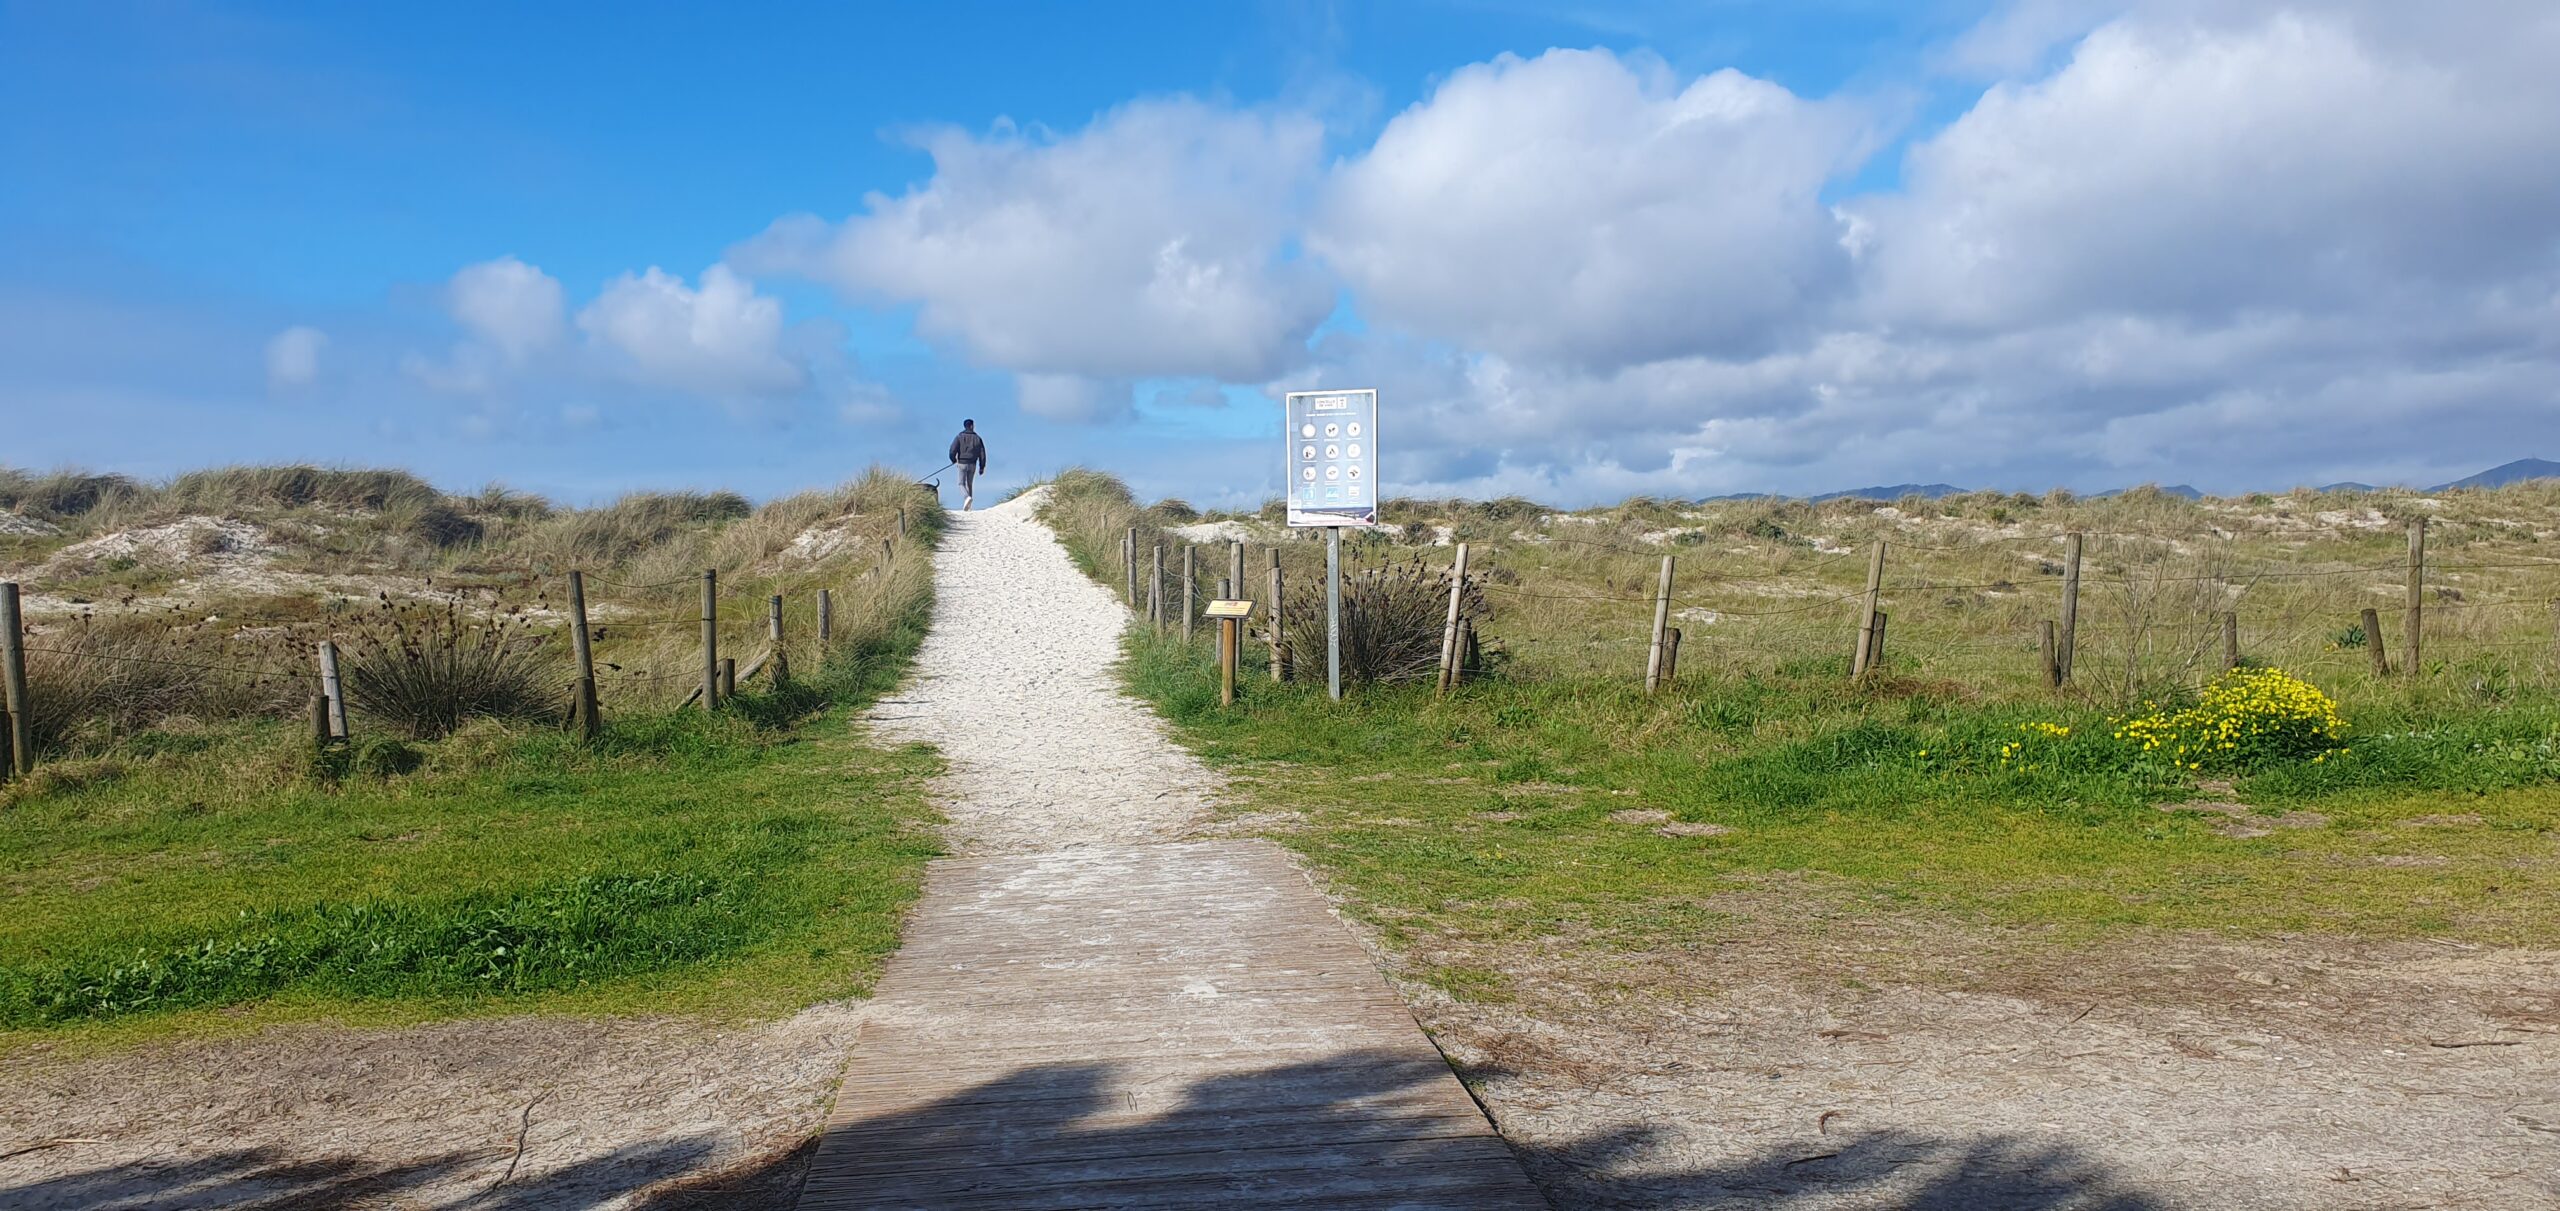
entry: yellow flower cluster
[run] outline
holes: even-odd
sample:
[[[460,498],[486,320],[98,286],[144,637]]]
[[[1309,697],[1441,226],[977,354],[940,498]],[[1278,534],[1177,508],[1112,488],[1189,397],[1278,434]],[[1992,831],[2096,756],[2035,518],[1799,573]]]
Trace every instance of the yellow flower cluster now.
[[[2068,738],[2072,733],[2071,727],[2048,722],[2037,721],[2021,724],[2018,729],[2027,739],[2002,744],[2000,756],[2001,764],[2006,767],[2027,757],[2029,747],[2039,739],[2056,741]],[[2031,770],[2037,767],[2029,762],[2024,768]]]
[[[2195,706],[2176,711],[2160,711],[2117,722],[2116,738],[2138,747],[2140,752],[2186,770],[2245,766],[2269,759],[2307,758],[2317,761],[2338,747],[2347,725],[2334,700],[2309,683],[2273,668],[2234,669],[2208,686]]]

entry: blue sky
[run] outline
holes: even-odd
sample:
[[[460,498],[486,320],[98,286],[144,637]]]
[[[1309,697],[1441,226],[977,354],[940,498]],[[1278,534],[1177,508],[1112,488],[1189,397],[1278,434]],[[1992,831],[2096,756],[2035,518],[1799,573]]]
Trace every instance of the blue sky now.
[[[2342,478],[2424,480],[2559,446],[2547,386],[2560,343],[2553,185],[2555,95],[2534,64],[2560,41],[2544,6],[2490,3],[2414,30],[2382,3],[1729,1],[1682,4],[1415,3],[1110,6],[0,5],[0,463],[164,474],[214,462],[405,464],[455,487],[496,479],[583,502],[637,487],[733,486],[761,496],[833,480],[873,461],[927,467],[962,414],[988,431],[999,483],[1084,461],[1198,502],[1248,503],[1276,491],[1276,393],[1304,385],[1381,387],[1390,489],[1586,500],[1935,479],[2018,488],[2186,481],[2226,490]],[[2381,446],[2353,439],[2374,424],[2417,424],[2430,442]]]

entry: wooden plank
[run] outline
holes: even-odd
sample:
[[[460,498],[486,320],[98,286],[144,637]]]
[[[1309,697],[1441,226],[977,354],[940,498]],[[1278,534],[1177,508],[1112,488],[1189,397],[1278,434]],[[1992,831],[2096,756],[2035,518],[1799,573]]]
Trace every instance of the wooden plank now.
[[[1301,1106],[1273,1113],[1187,1117],[1169,1122],[1095,1123],[1079,1116],[1071,1125],[1052,1118],[1025,1123],[931,1125],[942,1130],[883,1129],[866,1140],[850,1170],[872,1174],[922,1174],[981,1168],[990,1165],[1068,1164],[1111,1159],[1180,1156],[1237,1149],[1244,1140],[1254,1149],[1323,1147],[1349,1143],[1403,1142],[1481,1136],[1481,1122],[1468,1115],[1351,1117],[1308,1115]]]
[[[1346,1092],[1316,1081],[1279,1085],[1210,1072],[1184,1083],[1151,1071],[1141,1082],[1120,1081],[1108,1073],[1087,1072],[1085,1080],[992,1080],[956,1092],[884,1089],[853,1092],[875,1110],[873,1117],[838,1124],[828,1130],[847,1156],[859,1156],[909,1138],[930,1141],[954,1130],[979,1129],[991,1132],[1025,1130],[1024,1123],[1072,1122],[1078,1131],[1137,1132],[1180,1129],[1185,1123],[1227,1116],[1262,1116],[1276,1122],[1316,1119],[1356,1124],[1391,1118],[1479,1123],[1482,1115],[1461,1089],[1452,1094],[1436,1084],[1398,1089]]]
[[[1216,841],[936,862],[907,943],[884,972],[803,1192],[801,1207],[1147,1207],[1279,1206],[1536,1207],[1545,1205],[1442,1058],[1318,894],[1277,848],[1259,841]]]
[[[1529,1188],[1508,1148],[1489,1133],[1474,1138],[1419,1141],[1364,1141],[1282,1148],[1239,1147],[1044,1163],[975,1166],[932,1172],[851,1175],[813,1168],[800,1206],[947,1206],[1004,1193],[1010,1199],[966,1205],[1021,1207],[1181,1205],[1259,1205],[1272,1194],[1328,1191],[1344,1195],[1426,1191],[1436,1184],[1476,1184],[1505,1167],[1525,1195]],[[833,1187],[845,1176],[864,1178],[862,1200],[832,1203]]]

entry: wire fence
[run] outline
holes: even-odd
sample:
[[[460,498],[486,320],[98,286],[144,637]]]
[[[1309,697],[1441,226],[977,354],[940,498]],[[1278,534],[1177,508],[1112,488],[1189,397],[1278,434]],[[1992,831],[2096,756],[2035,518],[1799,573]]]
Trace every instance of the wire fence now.
[[[890,578],[904,547],[903,516],[896,532],[809,569],[733,578],[710,572],[678,579],[625,581],[577,572],[526,578],[514,596],[483,585],[362,598],[338,597],[301,609],[88,608],[34,622],[26,616],[19,585],[0,583],[0,780],[32,771],[37,752],[86,719],[109,714],[122,724],[144,724],[135,712],[185,713],[188,707],[282,715],[308,708],[316,744],[345,743],[351,697],[339,661],[404,660],[417,664],[515,660],[527,668],[566,666],[561,676],[536,675],[559,698],[562,721],[592,734],[605,711],[644,711],[707,703],[716,708],[745,681],[760,675],[778,687],[795,659],[824,663],[841,627],[861,624],[861,612],[896,608]],[[241,689],[280,691],[243,698]],[[682,587],[681,606],[667,599]]]
[[[1468,628],[1546,672],[1638,677],[1657,688],[1676,677],[1681,646],[1731,668],[1829,665],[1859,680],[1908,673],[2134,696],[2248,663],[2322,664],[2361,676],[2416,680],[2469,671],[2466,661],[2560,681],[2560,561],[2466,543],[2446,557],[2430,557],[2425,523],[2410,524],[2404,552],[2378,559],[2370,548],[2402,537],[2367,525],[2337,532],[2232,524],[2183,529],[2128,526],[2001,533],[1959,543],[1916,541],[1898,535],[1840,550],[1801,545],[1722,547],[1696,534],[1642,540],[1541,531],[1466,543],[1473,555],[1463,587],[1448,579],[1457,553],[1370,537],[1346,545],[1346,574],[1355,580],[1417,557],[1437,567]],[[1321,557],[1304,543],[1255,544],[1251,566],[1280,565],[1291,586],[1322,577]],[[1104,577],[1140,606],[1164,590],[1151,582],[1157,557],[1126,548]],[[2312,538],[2341,538],[2344,550],[2309,550]],[[1158,545],[1167,567],[1181,559],[1179,542]],[[1994,572],[1986,561],[2018,561],[2016,574]],[[1282,644],[1278,629],[1265,623],[1263,642]]]

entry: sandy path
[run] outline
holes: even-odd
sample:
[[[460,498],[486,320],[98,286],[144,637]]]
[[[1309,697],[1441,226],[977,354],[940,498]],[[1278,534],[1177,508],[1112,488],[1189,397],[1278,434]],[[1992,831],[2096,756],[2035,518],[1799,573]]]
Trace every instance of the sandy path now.
[[[245,1038],[137,1049],[95,1058],[56,1058],[37,1048],[0,1061],[0,1152],[31,1148],[0,1158],[0,1209],[127,1207],[664,1207],[705,1205],[666,1182],[715,1188],[717,1206],[789,1207],[816,1126],[868,1004],[816,1005],[787,1021],[732,1028],[639,1019],[515,1018],[373,1031],[297,1025]],[[1109,593],[1076,572],[1048,530],[1031,517],[1036,497],[956,518],[937,561],[937,612],[911,691],[874,709],[885,738],[934,742],[951,756],[939,794],[953,823],[952,845],[969,854],[1037,853],[1176,840],[1201,816],[1216,780],[1112,682],[1127,613]]]
[[[937,795],[951,821],[953,848],[968,855],[1041,852],[1086,846],[1141,843],[1179,838],[1203,817],[1218,782],[1196,759],[1169,740],[1155,716],[1120,691],[1110,673],[1129,615],[1111,593],[1076,570],[1051,531],[1032,516],[1045,488],[984,511],[954,515],[937,561],[934,626],[920,653],[913,688],[877,707],[873,718],[884,736],[936,744],[950,763]]]

